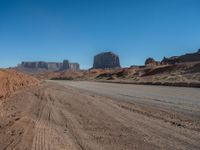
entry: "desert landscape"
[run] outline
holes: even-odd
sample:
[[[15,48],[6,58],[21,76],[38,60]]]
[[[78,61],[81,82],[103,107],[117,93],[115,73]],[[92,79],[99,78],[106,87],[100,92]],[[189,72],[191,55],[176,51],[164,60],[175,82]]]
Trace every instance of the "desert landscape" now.
[[[152,59],[147,59],[144,66],[132,66],[129,68],[121,68],[118,56],[110,52],[100,54],[101,58],[99,62],[94,56],[94,67],[88,70],[82,70],[78,67],[70,67],[69,62],[65,60],[63,64],[34,62],[24,62],[16,67],[9,69],[0,69],[1,88],[0,95],[0,149],[39,150],[83,149],[87,150],[100,149],[120,149],[145,149],[149,150],[162,149],[200,149],[200,96],[199,92],[200,72],[200,62],[192,59],[187,62],[176,62],[174,58],[172,63],[157,62]],[[198,56],[199,61],[200,53],[199,52],[188,55],[191,57]],[[183,56],[176,57],[179,61]]]
[[[200,47],[199,42],[200,28],[200,0],[0,0],[0,150],[200,150]]]
[[[111,65],[104,61],[100,58],[98,62],[99,67],[96,67],[96,60],[94,57],[94,65],[91,69],[87,70],[81,70],[79,69],[75,70],[71,70],[51,72],[46,71],[42,73],[35,74],[36,77],[40,79],[59,80],[88,80],[106,82],[132,84],[132,83],[136,84],[159,85],[177,86],[192,87],[200,87],[200,49],[196,52],[179,56],[174,56],[170,58],[165,58],[160,62],[156,61],[152,58],[147,58],[145,62],[144,61],[144,66],[131,66],[127,68],[120,68],[119,57],[111,52],[106,53],[103,53],[103,55],[107,55],[106,58]],[[19,68],[26,73],[31,73],[27,72],[26,68]],[[105,66],[106,63],[109,66]],[[101,56],[104,57],[106,56]]]

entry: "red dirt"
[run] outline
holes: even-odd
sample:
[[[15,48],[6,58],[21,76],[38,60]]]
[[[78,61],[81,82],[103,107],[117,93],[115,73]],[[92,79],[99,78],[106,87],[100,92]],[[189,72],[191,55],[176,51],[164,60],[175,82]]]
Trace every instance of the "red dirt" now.
[[[3,98],[8,96],[15,91],[20,88],[29,86],[33,85],[37,85],[39,82],[40,81],[32,77],[16,71],[15,70],[7,69],[1,69],[0,72],[0,98]]]
[[[135,67],[131,68],[107,69],[98,69],[86,70],[76,71],[56,72],[52,72],[36,75],[37,78],[42,79],[63,80],[87,80],[104,81],[121,82],[143,84],[167,85],[176,86],[184,86],[199,87],[200,85],[200,62],[194,62],[190,63],[183,63],[171,65],[148,66]]]

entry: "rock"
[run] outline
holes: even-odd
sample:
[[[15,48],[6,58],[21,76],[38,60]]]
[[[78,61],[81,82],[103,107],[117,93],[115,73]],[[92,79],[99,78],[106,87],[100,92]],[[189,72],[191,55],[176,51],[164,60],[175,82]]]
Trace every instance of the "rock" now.
[[[164,57],[162,61],[161,60],[161,64],[175,64],[180,63],[191,62],[200,61],[200,48],[197,52],[193,53],[191,53],[179,56],[175,56],[168,58]]]
[[[68,60],[64,60],[63,63],[62,69],[60,70],[69,70],[70,68],[70,64]]]
[[[176,64],[181,62],[178,56],[174,56],[169,58],[164,57],[162,61],[161,62],[162,65],[171,64]]]
[[[200,55],[200,49],[198,49],[197,53]]]
[[[41,62],[43,61],[39,62],[36,62],[36,68],[41,68],[48,69],[48,64],[45,62]]]
[[[65,60],[61,63],[62,62],[46,62],[42,61],[34,62],[28,62],[24,61],[14,69],[27,72],[35,73],[34,72],[36,73],[40,73],[44,71],[59,71],[74,70],[72,71],[80,70],[80,67],[78,63],[71,63],[67,60]]]
[[[80,65],[77,63],[70,63],[70,70],[75,71],[80,70]]]
[[[97,55],[94,57],[94,61],[93,68],[96,69],[104,69],[108,68],[106,69],[113,68],[119,68],[120,66],[120,62],[119,57],[115,54],[111,52],[103,52],[105,53],[101,53]]]
[[[135,68],[139,68],[139,66],[137,65],[131,65],[130,68],[134,69]]]
[[[23,62],[20,64],[24,67],[31,68],[36,68],[37,64],[36,66],[36,62]]]
[[[40,61],[38,62],[22,62],[22,66],[29,68],[43,68],[47,69],[48,67],[46,62]]]
[[[80,70],[80,67],[78,63],[71,63],[67,60],[64,60],[63,63],[62,69],[60,70],[70,70],[75,71]]]
[[[153,58],[149,57],[150,58],[147,58],[145,62],[145,66],[155,66],[159,65],[159,62],[155,61]]]
[[[60,69],[61,67],[62,69],[63,63],[53,62],[48,62],[47,65],[48,66],[48,70],[52,71],[56,71]]]

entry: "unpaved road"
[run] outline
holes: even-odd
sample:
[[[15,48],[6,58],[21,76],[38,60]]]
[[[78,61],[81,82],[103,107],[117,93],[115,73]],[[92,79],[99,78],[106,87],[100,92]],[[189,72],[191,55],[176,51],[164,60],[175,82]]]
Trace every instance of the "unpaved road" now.
[[[167,86],[157,86],[145,85],[123,84],[114,84],[97,82],[75,81],[77,82],[63,81],[49,81],[51,82],[55,82],[65,86],[71,86],[98,94],[105,96],[109,96],[110,98],[126,100],[142,104],[147,104],[153,106],[161,107],[162,109],[166,109],[172,111],[180,112],[189,115],[189,114],[193,117],[195,117],[200,118],[200,89],[198,88],[173,87]]]
[[[145,149],[149,150],[164,149],[183,149],[187,150],[192,149],[200,150],[200,119],[199,115],[200,107],[200,96],[199,89],[191,88],[159,87],[155,86],[129,85],[101,83],[85,82],[48,81],[37,87],[25,89],[17,92],[10,98],[0,100],[0,149],[17,149],[21,150],[25,149],[36,150],[60,150],[64,149],[73,150],[122,150]]]

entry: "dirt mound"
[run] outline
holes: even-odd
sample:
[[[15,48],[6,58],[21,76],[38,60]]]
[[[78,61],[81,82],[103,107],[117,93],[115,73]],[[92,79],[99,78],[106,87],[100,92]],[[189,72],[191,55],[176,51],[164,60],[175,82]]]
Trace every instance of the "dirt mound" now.
[[[4,69],[0,69],[0,98],[6,97],[10,95],[13,92],[20,88],[28,86],[35,85],[39,84],[39,80],[36,79],[32,77],[16,71],[14,70]]]

